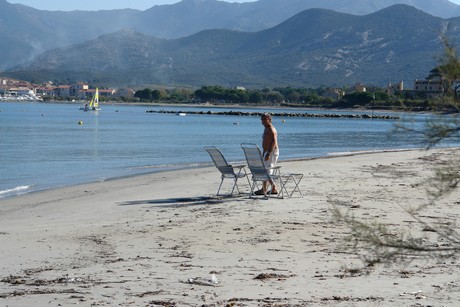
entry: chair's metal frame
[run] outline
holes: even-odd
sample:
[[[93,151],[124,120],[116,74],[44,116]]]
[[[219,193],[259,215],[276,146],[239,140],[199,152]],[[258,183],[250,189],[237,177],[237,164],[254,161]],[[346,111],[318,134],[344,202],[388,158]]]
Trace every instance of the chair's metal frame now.
[[[303,198],[303,194],[299,186],[300,183],[303,178],[303,174],[299,173],[284,173],[281,177],[281,181],[283,182],[283,188],[285,192],[289,197],[293,197],[294,193],[298,193]],[[292,190],[289,194],[288,187],[291,188],[292,186]],[[288,185],[289,184],[291,181],[293,183]]]
[[[221,173],[221,181],[216,195],[219,196],[222,194],[219,194],[222,186],[225,179],[233,179],[234,183],[230,195],[233,195],[235,188],[240,195],[240,191],[238,185],[238,179],[248,176],[245,169],[246,165],[242,164],[236,165],[229,164],[222,153],[217,147],[213,146],[209,146],[204,148],[208,153],[213,161],[216,167]],[[248,184],[250,184],[249,179],[248,180]]]
[[[246,159],[247,164],[252,176],[251,192],[250,197],[254,195],[255,189],[258,188],[257,182],[271,181],[275,183],[279,184],[279,193],[277,197],[284,198],[284,187],[283,182],[281,179],[281,166],[277,166],[268,168],[265,166],[261,152],[259,147],[255,144],[246,143],[242,143],[241,146],[244,152]],[[272,195],[272,188],[270,188],[264,196],[267,198]]]

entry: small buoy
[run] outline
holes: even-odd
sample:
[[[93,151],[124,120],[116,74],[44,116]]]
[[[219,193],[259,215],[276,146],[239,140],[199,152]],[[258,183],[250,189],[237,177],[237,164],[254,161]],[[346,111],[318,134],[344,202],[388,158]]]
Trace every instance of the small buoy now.
[[[284,123],[285,121],[283,118],[282,122]]]
[[[83,125],[83,122],[80,120],[78,123],[78,125]]]

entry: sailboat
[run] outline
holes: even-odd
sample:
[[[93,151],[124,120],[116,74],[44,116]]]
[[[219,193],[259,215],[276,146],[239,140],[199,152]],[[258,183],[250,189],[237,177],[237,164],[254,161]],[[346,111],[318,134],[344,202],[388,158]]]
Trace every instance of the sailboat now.
[[[95,93],[93,96],[89,104],[85,104],[85,106],[80,108],[81,110],[88,111],[97,111],[101,110],[99,106],[98,107],[99,99],[99,94],[98,89],[97,87]]]

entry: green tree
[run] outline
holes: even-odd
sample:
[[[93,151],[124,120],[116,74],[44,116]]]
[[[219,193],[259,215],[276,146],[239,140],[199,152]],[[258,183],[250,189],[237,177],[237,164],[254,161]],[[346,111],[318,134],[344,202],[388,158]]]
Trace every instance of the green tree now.
[[[300,100],[301,94],[299,92],[295,91],[291,93],[290,93],[286,96],[285,96],[288,101],[291,102],[296,102],[296,103],[300,102]]]
[[[284,97],[280,92],[276,91],[271,91],[267,93],[264,93],[263,97],[265,98],[263,99],[271,103],[281,103],[284,101]]]
[[[441,65],[438,67],[441,78],[445,84],[445,92],[451,95],[453,94],[454,98],[458,100],[458,95],[460,75],[460,61],[457,54],[456,48],[444,37],[443,40],[445,46],[445,50],[444,55],[441,59]]]
[[[172,89],[168,94],[168,99],[175,101],[182,102],[180,101],[185,102],[191,100],[194,96],[194,94],[192,90],[184,89]]]
[[[219,102],[224,103],[240,103],[248,101],[248,95],[247,91],[238,89],[227,89],[222,87],[216,86],[205,86],[195,91],[195,96],[199,99],[207,101]]]
[[[390,97],[389,96],[386,92],[378,91],[373,94],[373,98],[375,98],[375,101],[379,101],[388,102],[390,101]]]
[[[252,103],[259,103],[263,101],[263,99],[262,94],[258,91],[250,91],[248,95],[248,101]]]
[[[364,92],[355,92],[348,94],[343,97],[344,101],[346,101],[347,105],[351,106],[355,105],[359,105],[363,106],[368,104],[373,101],[374,97],[373,97],[372,93]]]
[[[162,94],[160,91],[161,90],[154,89],[156,90],[151,91],[151,98],[153,101],[156,100],[160,100],[160,97],[161,99],[163,95]]]
[[[152,101],[152,92],[149,88],[145,88],[145,89],[137,91],[136,91],[134,96],[142,101]]]

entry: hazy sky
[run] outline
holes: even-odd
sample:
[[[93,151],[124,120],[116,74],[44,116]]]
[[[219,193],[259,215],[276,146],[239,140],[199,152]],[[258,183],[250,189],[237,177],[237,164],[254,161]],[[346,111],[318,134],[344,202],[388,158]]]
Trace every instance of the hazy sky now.
[[[96,10],[105,10],[131,8],[141,10],[145,10],[154,6],[155,5],[171,4],[179,2],[181,0],[128,0],[130,1],[122,0],[7,0],[7,2],[14,4],[18,3],[42,10],[60,10],[64,11],[79,10],[91,11]],[[252,2],[256,0],[225,0],[225,2]]]
[[[179,2],[181,0],[128,0],[130,1],[122,0],[6,0],[10,3],[20,3],[41,10],[61,10],[65,11],[76,10],[84,10],[88,11],[95,10],[104,10],[117,9],[130,8],[142,10],[145,10],[155,5],[171,4]],[[223,0],[226,2],[252,2],[257,0]],[[450,0],[450,2],[460,5],[460,0]],[[436,1],[438,0],[431,0]]]

